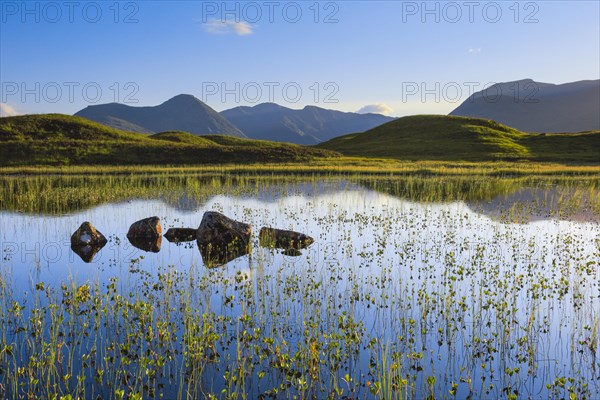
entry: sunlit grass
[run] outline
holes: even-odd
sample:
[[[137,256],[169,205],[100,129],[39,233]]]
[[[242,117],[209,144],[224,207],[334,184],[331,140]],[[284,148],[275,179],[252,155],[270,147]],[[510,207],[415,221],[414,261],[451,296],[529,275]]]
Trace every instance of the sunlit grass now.
[[[196,166],[145,166],[34,166],[0,167],[0,175],[31,174],[93,175],[104,174],[135,174],[139,173],[152,174],[217,174],[228,173],[235,174],[268,175],[308,174],[321,176],[330,174],[343,175],[433,175],[448,176],[452,175],[509,177],[520,176],[600,176],[600,165],[575,165],[552,163],[510,162],[465,162],[419,161],[412,162],[386,159],[349,157],[328,159],[319,159],[302,163],[259,164],[241,165],[231,164]]]
[[[409,200],[432,202],[467,201],[488,201],[499,196],[507,195],[528,187],[532,188],[554,186],[559,192],[554,211],[558,215],[572,213],[584,208],[590,209],[597,214],[600,209],[599,189],[600,176],[593,173],[594,169],[577,169],[561,175],[555,175],[549,172],[535,174],[517,173],[499,173],[497,168],[486,170],[469,171],[469,165],[450,171],[447,165],[419,166],[402,165],[403,169],[392,172],[371,173],[370,169],[355,171],[347,169],[345,173],[320,167],[288,170],[263,166],[252,169],[244,167],[194,168],[163,168],[115,169],[106,167],[99,170],[75,167],[54,169],[42,168],[36,169],[4,170],[0,182],[3,188],[0,198],[0,209],[18,212],[60,214],[85,209],[108,202],[118,202],[136,199],[160,199],[175,205],[182,196],[198,205],[217,194],[225,194],[234,196],[255,194],[267,187],[284,192],[291,185],[302,183],[314,184],[325,181],[335,185],[344,182],[362,186]]]

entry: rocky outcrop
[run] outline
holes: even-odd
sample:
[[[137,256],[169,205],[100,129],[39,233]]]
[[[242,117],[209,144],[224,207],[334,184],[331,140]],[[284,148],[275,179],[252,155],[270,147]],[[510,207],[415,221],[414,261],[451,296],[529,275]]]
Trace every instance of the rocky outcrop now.
[[[198,246],[205,264],[210,267],[221,265],[250,252],[250,242],[252,230],[250,225],[231,219],[220,213],[216,212],[206,212],[197,231],[196,236]]]
[[[264,247],[288,249],[304,249],[314,242],[313,238],[305,234],[298,232],[265,227],[260,229],[259,238],[259,244]]]
[[[232,244],[241,245],[249,245],[252,229],[250,225],[237,221],[233,220],[218,212],[206,212],[197,231],[196,237],[198,244],[203,246],[208,245],[224,249]]]
[[[196,239],[197,229],[189,228],[169,228],[164,237],[170,242],[178,243],[183,242],[187,242],[192,241]]]

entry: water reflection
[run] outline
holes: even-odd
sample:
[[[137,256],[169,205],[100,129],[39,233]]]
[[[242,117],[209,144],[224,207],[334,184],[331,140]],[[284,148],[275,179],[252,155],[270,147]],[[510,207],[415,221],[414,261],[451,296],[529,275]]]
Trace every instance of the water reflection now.
[[[197,233],[197,229],[189,228],[169,228],[167,232],[166,232],[164,236],[169,242],[174,243],[181,243],[193,241],[196,239]]]
[[[82,245],[75,245],[71,244],[71,248],[73,252],[77,254],[83,261],[87,263],[91,263],[96,255],[106,244],[106,242],[102,243],[98,243]]]
[[[63,284],[82,299],[73,320],[84,321],[86,310],[123,310],[122,314],[99,317],[100,325],[130,322],[126,329],[107,329],[94,336],[94,314],[86,322],[86,348],[69,347],[75,361],[92,356],[89,365],[106,363],[107,352],[91,352],[113,339],[116,343],[141,330],[144,355],[168,365],[157,368],[142,358],[127,357],[132,379],[151,371],[153,380],[139,384],[152,386],[157,397],[176,398],[182,379],[217,394],[228,388],[225,373],[255,362],[238,388],[254,399],[283,384],[286,397],[335,397],[334,385],[346,380],[354,398],[368,398],[372,394],[367,383],[386,378],[410,383],[402,388],[409,398],[421,398],[431,391],[440,398],[456,389],[456,398],[502,398],[510,390],[532,397],[551,397],[554,383],[569,378],[582,397],[597,398],[600,394],[600,381],[590,348],[593,328],[600,313],[598,256],[600,224],[585,219],[581,222],[547,216],[538,220],[516,224],[509,217],[498,218],[491,212],[513,198],[497,196],[501,202],[464,200],[422,202],[388,193],[380,187],[369,189],[351,184],[336,188],[321,182],[308,195],[291,188],[288,192],[270,191],[259,196],[212,195],[201,208],[175,209],[160,200],[136,200],[99,206],[74,214],[52,216],[0,213],[1,281],[25,308],[22,321],[36,321],[30,304],[44,304],[46,292],[61,301]],[[197,242],[161,243],[159,253],[145,253],[124,237],[132,221],[157,214],[165,227],[198,226],[205,211],[217,211],[255,227],[274,226],[309,234],[316,242],[304,250],[263,248],[255,232],[249,246],[225,249],[198,246]],[[82,220],[94,221],[107,236],[108,244],[94,255],[91,268],[71,252],[69,235]],[[87,370],[103,383],[86,382],[107,399],[115,377],[112,368],[106,368],[104,377]],[[32,339],[26,335],[6,324],[7,342]],[[104,295],[98,303],[84,301],[96,291]],[[11,302],[2,308],[7,319],[21,321],[6,311],[15,307]],[[128,355],[115,346],[114,357],[118,362]],[[382,357],[397,367],[382,372]],[[492,387],[468,384],[472,382],[505,382]],[[302,379],[312,382],[308,390],[299,385]],[[546,195],[533,199],[533,203],[550,198]],[[431,387],[428,382],[429,375],[437,378]]]
[[[485,215],[491,218],[502,222],[523,223],[555,219],[582,222],[600,222],[600,216],[594,206],[598,207],[598,201],[600,197],[598,190],[590,189],[586,190],[571,188],[550,186],[546,187],[523,187],[509,193],[496,196],[486,201],[467,201],[468,206],[474,211]]]
[[[250,246],[244,243],[237,242],[233,242],[224,247],[217,245],[203,243],[198,241],[197,244],[203,262],[206,267],[211,268],[219,267],[239,258],[250,254]]]
[[[302,255],[302,253],[301,251],[297,249],[291,248],[292,249],[287,249],[282,251],[281,254],[282,254],[289,257],[298,257]]]
[[[142,250],[146,252],[156,253],[160,252],[162,243],[162,236],[152,237],[136,236],[132,236],[128,235],[127,237],[130,243],[136,248]]]
[[[340,177],[316,178],[289,176],[284,179],[266,176],[262,177],[182,174],[166,175],[147,174],[139,176],[95,176],[93,180],[83,176],[35,176],[31,177],[9,176],[0,177],[0,185],[8,188],[0,193],[0,210],[47,215],[63,215],[67,213],[79,212],[107,203],[129,202],[133,199],[160,200],[184,214],[207,208],[216,196],[224,195],[240,199],[251,198],[266,202],[273,202],[286,195],[300,195],[309,198],[365,188],[394,196],[403,200],[424,203],[439,203],[464,202],[477,211],[502,220],[519,208],[521,213],[517,219],[522,222],[539,219],[555,219],[600,222],[600,199],[599,180],[595,177],[576,179],[572,177],[558,178],[503,178],[491,176],[434,176],[360,177],[349,179]],[[499,204],[506,212],[499,214],[497,210]]]

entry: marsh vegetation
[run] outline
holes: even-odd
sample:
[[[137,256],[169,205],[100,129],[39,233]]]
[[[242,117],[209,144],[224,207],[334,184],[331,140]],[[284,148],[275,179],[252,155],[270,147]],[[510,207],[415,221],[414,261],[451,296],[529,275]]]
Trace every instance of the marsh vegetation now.
[[[177,398],[365,398],[388,399],[431,398],[598,398],[600,394],[600,196],[597,172],[578,167],[562,175],[508,173],[509,165],[478,169],[478,175],[467,164],[447,174],[448,165],[419,166],[421,173],[403,174],[400,169],[376,174],[308,170],[282,178],[284,172],[228,169],[126,171],[121,173],[82,170],[56,175],[42,169],[24,176],[18,170],[3,171],[0,228],[0,395],[4,398],[94,399]],[[160,216],[164,227],[197,226],[204,212],[214,210],[253,225],[293,229],[310,234],[316,243],[296,254],[260,247],[255,236],[252,251],[220,268],[206,268],[194,242],[181,244],[164,242],[159,253],[146,253],[130,245],[124,235],[134,220],[153,215]],[[108,237],[108,243],[88,265],[68,249],[68,237],[85,220],[90,220]]]

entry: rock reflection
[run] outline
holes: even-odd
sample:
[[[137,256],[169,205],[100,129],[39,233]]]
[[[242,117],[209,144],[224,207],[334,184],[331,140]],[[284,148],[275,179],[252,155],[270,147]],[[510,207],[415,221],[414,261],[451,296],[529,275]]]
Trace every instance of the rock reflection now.
[[[154,238],[142,237],[128,237],[129,242],[135,247],[141,250],[148,252],[156,253],[160,252],[162,241],[162,235]]]
[[[99,243],[83,245],[71,245],[71,250],[80,257],[83,261],[87,263],[91,263],[96,254],[105,246],[106,242],[102,242],[104,243]]]
[[[250,253],[250,246],[244,243],[233,242],[224,248],[211,244],[204,244],[197,240],[198,247],[204,264],[207,268],[213,268],[222,266],[234,260]]]

